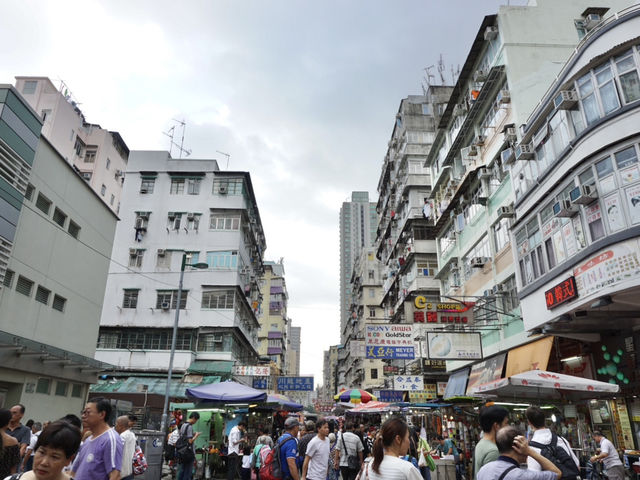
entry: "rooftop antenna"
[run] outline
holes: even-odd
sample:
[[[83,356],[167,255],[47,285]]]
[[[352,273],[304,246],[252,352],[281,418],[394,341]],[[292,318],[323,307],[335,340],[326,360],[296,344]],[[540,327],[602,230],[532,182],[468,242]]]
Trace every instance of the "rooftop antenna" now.
[[[220,151],[215,151],[220,154],[226,156],[227,160],[226,165],[226,170],[228,170],[229,166],[229,164],[230,154]]]
[[[424,67],[425,75],[423,78],[422,87],[423,91],[423,95],[427,95],[427,92],[429,88],[433,84],[435,77],[433,73],[431,73],[433,68],[434,68],[434,65],[431,65],[425,68]]]
[[[181,159],[183,154],[188,157],[192,152],[191,150],[183,147],[184,143],[184,139],[186,124],[184,120],[180,120],[172,119],[177,124],[168,129],[168,131],[162,133],[170,138],[170,150],[169,152],[171,157],[173,145],[177,148],[179,152],[179,159]],[[182,133],[180,146],[174,141],[175,131],[176,125],[179,125],[182,127]]]
[[[445,85],[446,83],[444,74],[445,68],[445,66],[442,53],[441,52],[439,59],[437,68],[440,76],[441,81],[441,85]]]

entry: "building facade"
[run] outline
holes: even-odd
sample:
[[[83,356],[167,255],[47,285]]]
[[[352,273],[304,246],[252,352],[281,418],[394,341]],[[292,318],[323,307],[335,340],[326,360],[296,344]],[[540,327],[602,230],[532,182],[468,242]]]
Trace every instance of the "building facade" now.
[[[323,396],[322,401],[327,402],[334,402],[334,396],[338,390],[338,351],[340,347],[339,345],[332,345],[328,350],[324,351],[323,366]]]
[[[16,88],[35,111],[39,114],[42,121],[42,135],[46,137],[66,161],[75,167],[82,177],[114,212],[118,213],[129,152],[128,147],[118,132],[104,129],[97,124],[87,122],[78,104],[73,98],[64,83],[59,90],[48,77],[36,77],[18,76],[16,80]]]
[[[291,326],[289,340],[289,349],[287,373],[292,376],[300,376],[300,366],[301,344],[301,327],[297,327]]]
[[[282,259],[278,262],[264,261],[264,275],[261,279],[262,285],[261,289],[262,301],[259,316],[260,328],[258,337],[259,341],[259,356],[268,356],[273,365],[282,373],[287,371],[289,333],[291,326],[287,314],[288,295],[286,286],[284,265]]]
[[[361,250],[372,245],[374,240],[377,223],[377,215],[375,209],[375,203],[369,201],[369,192],[352,192],[351,201],[343,203],[339,214],[340,236],[340,316],[341,339],[350,313],[351,293],[350,281],[354,263]]]
[[[81,411],[90,385],[96,381],[97,373],[109,367],[94,359],[96,341],[117,217],[62,157],[46,138],[39,136],[40,119],[13,87],[3,85],[0,89],[0,110],[0,160],[5,164],[0,180],[2,200],[14,208],[13,216],[8,207],[3,207],[3,239],[13,227],[12,249],[7,257],[0,296],[0,403],[6,408],[16,403],[24,404],[31,418],[55,419],[71,411]],[[17,166],[12,181],[6,165]]]

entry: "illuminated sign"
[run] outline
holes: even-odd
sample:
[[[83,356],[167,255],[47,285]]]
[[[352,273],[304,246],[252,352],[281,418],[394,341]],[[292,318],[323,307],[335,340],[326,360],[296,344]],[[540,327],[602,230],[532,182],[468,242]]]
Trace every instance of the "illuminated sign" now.
[[[565,280],[545,292],[545,297],[547,309],[551,310],[566,302],[574,299],[578,297],[575,279],[575,277],[571,276]]]
[[[448,303],[442,303],[430,302],[424,296],[418,295],[413,302],[416,309],[413,314],[414,323],[440,323],[468,325],[473,323],[473,310],[474,302]]]

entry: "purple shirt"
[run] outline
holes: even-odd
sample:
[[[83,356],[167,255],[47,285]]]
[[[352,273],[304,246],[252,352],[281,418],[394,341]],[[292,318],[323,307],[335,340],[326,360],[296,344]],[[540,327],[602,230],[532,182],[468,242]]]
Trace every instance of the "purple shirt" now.
[[[121,470],[122,460],[123,442],[120,436],[115,430],[111,428],[97,437],[91,436],[83,443],[75,460],[72,469],[75,473],[75,480],[107,480],[112,470]]]

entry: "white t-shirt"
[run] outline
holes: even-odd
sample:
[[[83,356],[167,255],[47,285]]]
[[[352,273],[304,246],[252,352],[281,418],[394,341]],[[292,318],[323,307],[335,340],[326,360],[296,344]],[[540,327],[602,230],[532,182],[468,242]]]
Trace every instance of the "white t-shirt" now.
[[[251,455],[243,455],[242,460],[242,468],[249,469],[251,468]]]
[[[330,442],[328,438],[321,440],[317,435],[307,444],[306,456],[310,457],[308,464],[308,466],[306,478],[310,480],[325,480],[327,476],[328,465],[330,453]]]
[[[607,453],[608,455],[602,460],[606,469],[618,465],[622,465],[619,455],[613,444],[607,439],[603,437],[600,444],[600,448],[602,453]]]
[[[242,433],[238,426],[234,426],[230,431],[228,439],[228,453],[230,454],[235,453],[241,456],[240,447],[240,440],[242,437]]]
[[[372,467],[373,461],[367,462],[363,475],[361,477],[362,480],[424,480],[419,470],[414,467],[412,463],[391,455],[385,455],[379,467],[379,473],[375,472]]]
[[[136,439],[135,434],[130,430],[128,429],[119,435],[123,439],[122,462],[122,466],[120,472],[122,478],[129,476],[133,473],[133,469],[132,464],[135,451],[136,447]]]
[[[348,455],[358,456],[358,452],[363,452],[363,446],[358,436],[351,432],[346,432],[339,436],[336,442],[336,448],[340,453],[340,466],[348,467]],[[344,437],[344,443],[342,442]],[[344,451],[346,446],[346,452]]]
[[[544,445],[548,445],[551,443],[552,435],[551,430],[547,428],[535,430],[530,440],[530,441],[534,441]],[[563,437],[557,436],[557,445],[566,451],[573,460],[575,464],[579,467],[579,461],[566,440]],[[527,469],[535,471],[543,471],[539,463],[531,457],[527,457]],[[541,449],[531,446],[539,454]]]

